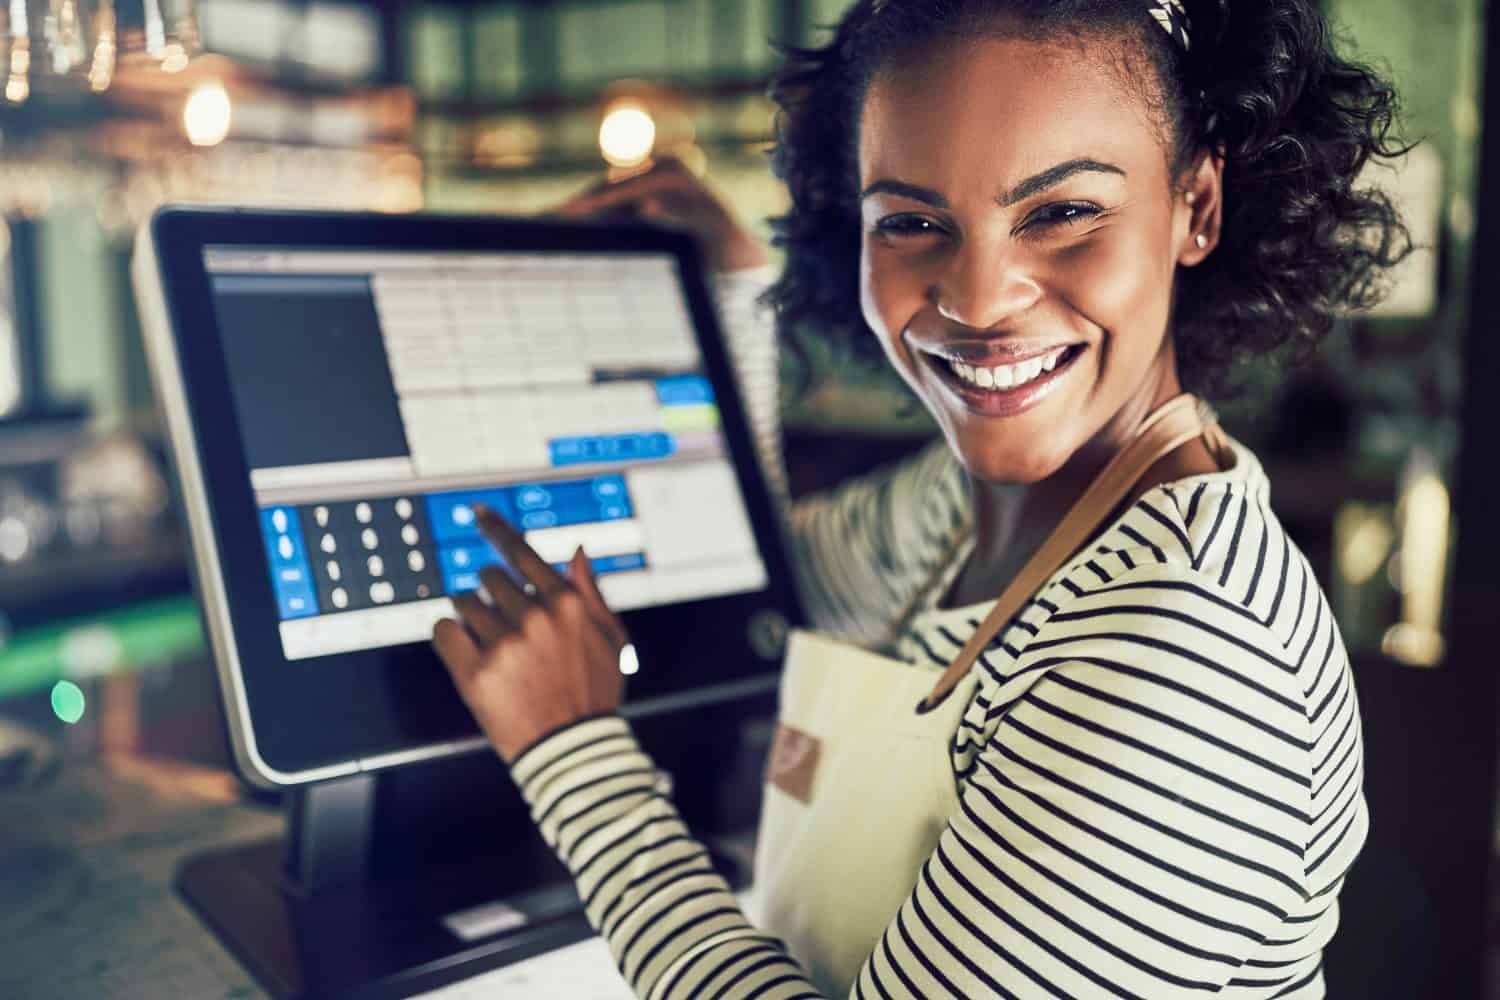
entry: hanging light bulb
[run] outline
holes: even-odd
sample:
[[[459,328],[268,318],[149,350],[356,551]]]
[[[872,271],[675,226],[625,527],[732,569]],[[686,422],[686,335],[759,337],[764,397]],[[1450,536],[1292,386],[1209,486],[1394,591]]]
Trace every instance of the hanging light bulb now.
[[[84,26],[81,21],[79,0],[50,0],[43,15],[42,28],[46,41],[50,72],[58,76],[66,76],[82,65],[89,52],[84,39]]]
[[[170,72],[179,72],[200,49],[200,43],[195,0],[115,0],[116,44],[120,61],[126,65],[141,63]]]
[[[7,45],[6,59],[7,65],[5,92],[6,101],[13,104],[25,103],[30,94],[30,36],[29,19],[26,0],[10,0],[6,6],[7,19],[5,38]]]
[[[116,39],[116,23],[113,0],[99,0],[98,28],[88,74],[91,89],[96,92],[102,92],[108,89],[114,77],[117,50]]]

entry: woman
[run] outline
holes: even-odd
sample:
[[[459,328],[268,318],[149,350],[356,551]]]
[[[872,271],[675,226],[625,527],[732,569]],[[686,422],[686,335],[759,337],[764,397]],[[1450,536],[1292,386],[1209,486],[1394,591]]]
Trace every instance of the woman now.
[[[1236,360],[1318,343],[1336,310],[1374,301],[1377,277],[1403,254],[1406,233],[1386,200],[1350,187],[1369,156],[1387,156],[1394,97],[1381,81],[1334,54],[1322,18],[1308,0],[860,0],[824,49],[794,52],[775,89],[783,108],[775,164],[793,199],[778,227],[788,266],[770,291],[782,327],[876,343],[943,430],[941,447],[791,509],[790,523],[817,624],[847,641],[798,635],[783,680],[783,717],[758,849],[754,922],[711,869],[616,710],[623,633],[578,557],[566,579],[551,572],[506,524],[485,516],[487,530],[536,588],[488,578],[496,608],[466,598],[434,639],[463,696],[504,758],[548,840],[575,874],[590,917],[641,996],[1324,996],[1320,953],[1337,928],[1337,892],[1366,835],[1358,712],[1344,647],[1316,579],[1271,512],[1261,465],[1182,390],[1215,389]],[[577,213],[624,206],[697,225],[728,269],[762,262],[761,252],[684,172],[666,168],[575,202]],[[743,362],[758,322],[738,278],[725,315]]]

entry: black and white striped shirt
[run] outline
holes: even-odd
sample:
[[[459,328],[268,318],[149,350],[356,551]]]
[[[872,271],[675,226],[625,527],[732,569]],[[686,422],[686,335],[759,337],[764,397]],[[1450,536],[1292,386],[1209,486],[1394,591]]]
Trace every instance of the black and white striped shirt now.
[[[857,979],[854,997],[1322,997],[1321,952],[1338,924],[1337,892],[1367,833],[1359,715],[1346,652],[1319,583],[1268,507],[1269,483],[1253,454],[1235,442],[1236,467],[1152,488],[1034,596],[980,658],[981,681],[950,746],[961,805]],[[528,750],[511,769],[545,837],[574,873],[589,913],[633,988],[643,997],[795,998],[818,995],[777,938],[752,926],[677,814],[624,720],[611,716],[576,722]],[[874,645],[895,633],[886,650],[924,670],[940,671],[984,616],[988,606],[936,610],[930,604],[968,555],[969,489],[956,459],[939,441],[913,458],[791,507],[789,519],[805,595],[819,627]],[[751,353],[753,313],[726,293],[724,309],[738,363]]]

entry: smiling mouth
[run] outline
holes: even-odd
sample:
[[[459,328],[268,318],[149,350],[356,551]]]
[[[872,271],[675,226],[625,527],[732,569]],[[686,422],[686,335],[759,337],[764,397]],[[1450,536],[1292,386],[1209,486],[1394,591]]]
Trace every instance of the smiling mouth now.
[[[993,418],[1013,417],[1031,410],[1052,395],[1088,348],[1087,344],[1074,344],[1054,349],[1021,362],[994,366],[977,366],[950,356],[923,352],[923,356],[937,377],[964,408],[979,416]]]
[[[989,367],[977,366],[955,359],[933,354],[927,354],[928,361],[950,381],[956,381],[968,389],[998,393],[1018,390],[1049,378],[1071,364],[1083,350],[1085,345],[1076,344],[1057,348],[1043,355],[1039,355],[1022,362]]]

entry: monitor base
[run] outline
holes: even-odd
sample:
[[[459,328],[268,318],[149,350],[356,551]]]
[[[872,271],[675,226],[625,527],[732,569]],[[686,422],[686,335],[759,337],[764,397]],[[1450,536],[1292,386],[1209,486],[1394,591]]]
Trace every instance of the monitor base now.
[[[355,881],[306,893],[289,879],[285,865],[285,843],[280,839],[208,852],[186,859],[177,872],[176,887],[186,901],[272,997],[366,1000],[408,996],[589,937],[592,933],[570,882],[544,881],[523,886],[512,874],[518,870],[556,875],[554,859],[548,868],[518,862],[513,855],[486,871],[469,864],[426,871],[422,876],[390,881]],[[443,918],[491,903],[500,904],[477,914],[468,941],[446,926]]]
[[[205,851],[182,860],[174,884],[188,904],[273,997],[368,1000],[410,996],[592,936],[570,875],[535,831],[521,801],[496,757],[478,754],[379,774],[365,773],[290,789],[284,795],[285,837]],[[714,865],[735,888],[749,884],[750,854],[728,841],[707,844]]]

